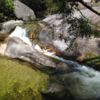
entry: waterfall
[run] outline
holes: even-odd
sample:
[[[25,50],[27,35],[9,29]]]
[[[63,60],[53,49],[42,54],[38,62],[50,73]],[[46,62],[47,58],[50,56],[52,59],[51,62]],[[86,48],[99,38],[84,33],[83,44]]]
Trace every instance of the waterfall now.
[[[17,37],[21,39],[22,41],[31,46],[32,46],[32,44],[29,38],[28,37],[28,33],[27,35],[26,29],[22,28],[18,26],[17,26],[13,32],[11,33],[9,37]]]

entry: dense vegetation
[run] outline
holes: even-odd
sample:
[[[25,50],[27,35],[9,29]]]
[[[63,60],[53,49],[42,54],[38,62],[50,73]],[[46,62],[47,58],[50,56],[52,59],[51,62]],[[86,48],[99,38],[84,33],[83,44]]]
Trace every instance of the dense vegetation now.
[[[0,0],[0,21],[3,21],[8,20],[15,17],[13,11],[13,0]]]

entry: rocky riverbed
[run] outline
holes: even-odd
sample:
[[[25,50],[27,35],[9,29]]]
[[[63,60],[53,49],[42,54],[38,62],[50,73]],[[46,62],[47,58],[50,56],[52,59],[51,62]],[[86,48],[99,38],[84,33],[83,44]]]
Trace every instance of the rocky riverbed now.
[[[63,14],[58,14],[50,15],[45,18],[41,20],[29,21],[37,18],[34,13],[29,7],[28,7],[22,3],[18,0],[16,0],[14,4],[15,4],[15,9],[16,17],[24,20],[11,20],[0,24],[0,81],[0,100],[57,100],[100,100],[100,24],[100,20],[99,16],[98,16],[86,9],[82,9],[81,11],[88,20],[92,23],[91,26],[94,31],[92,35],[82,34],[81,32],[76,38],[75,32],[69,32],[69,28],[72,25],[65,21]],[[75,11],[73,15],[77,19],[83,16],[79,12]],[[24,8],[27,8],[24,13],[19,13],[19,9],[18,5],[23,6],[20,12],[23,12]],[[84,33],[88,31],[90,27],[86,28],[84,24],[85,29]],[[100,6],[93,8],[99,11]]]

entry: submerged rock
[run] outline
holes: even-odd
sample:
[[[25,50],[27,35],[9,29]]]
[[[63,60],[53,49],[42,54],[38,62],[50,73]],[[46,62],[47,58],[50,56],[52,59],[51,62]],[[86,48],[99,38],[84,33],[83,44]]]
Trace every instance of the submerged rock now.
[[[53,14],[55,15],[51,15],[47,16],[44,20],[43,18],[43,22],[47,23],[46,24],[45,27],[46,25],[46,29],[44,33],[42,31],[42,36],[44,36],[44,40],[46,40],[45,37],[45,32],[47,37],[47,38],[49,41],[53,41],[53,44],[57,47],[61,49],[65,49],[64,50],[68,49],[71,43],[75,38],[75,33],[74,29],[72,33],[71,31],[70,33],[69,28],[71,25],[71,23],[70,25],[66,19],[68,19],[61,14]],[[86,9],[82,9],[81,11],[85,17],[89,20],[89,22],[93,23],[93,24],[91,24],[94,31],[97,30],[99,31],[100,28],[99,27],[100,20],[99,16],[90,11],[91,10]],[[80,17],[81,18],[83,17],[81,13],[77,11],[75,11],[73,15],[73,17],[80,19],[81,21]],[[56,41],[58,41],[58,44],[59,44],[59,41],[61,44],[64,39],[63,46],[64,47],[60,47],[60,46],[61,45],[57,45]],[[95,10],[99,12],[100,8],[99,6],[93,8],[95,9]],[[49,37],[51,34],[52,32],[52,38],[49,38]],[[93,25],[94,24],[95,24],[95,26]],[[96,26],[97,24],[97,28]],[[80,34],[82,34],[81,32]],[[96,36],[96,33],[95,34]]]

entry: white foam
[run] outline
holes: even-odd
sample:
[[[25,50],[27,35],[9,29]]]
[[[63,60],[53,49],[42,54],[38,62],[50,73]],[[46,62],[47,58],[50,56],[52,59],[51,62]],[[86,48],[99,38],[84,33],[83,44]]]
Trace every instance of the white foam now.
[[[24,40],[22,41],[29,45],[32,46],[32,44],[30,40],[26,31],[26,29],[22,28],[18,26],[17,26],[13,32],[11,33],[9,37],[17,37],[21,39],[22,40]]]

